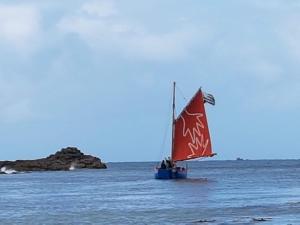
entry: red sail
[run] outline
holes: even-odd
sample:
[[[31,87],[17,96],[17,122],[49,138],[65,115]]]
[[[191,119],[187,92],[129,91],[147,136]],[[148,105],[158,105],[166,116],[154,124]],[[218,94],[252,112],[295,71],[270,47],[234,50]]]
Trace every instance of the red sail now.
[[[191,100],[175,121],[175,126],[173,143],[172,156],[172,161],[178,161],[191,159],[201,157],[208,157],[213,155],[212,152],[211,142],[209,132],[207,120],[204,105],[203,93],[200,89]]]

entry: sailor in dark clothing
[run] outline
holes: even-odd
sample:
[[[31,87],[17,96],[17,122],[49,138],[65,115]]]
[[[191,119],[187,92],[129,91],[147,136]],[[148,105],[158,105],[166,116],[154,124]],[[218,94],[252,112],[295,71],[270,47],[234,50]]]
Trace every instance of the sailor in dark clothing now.
[[[172,168],[173,167],[173,163],[171,159],[170,158],[169,156],[165,161],[166,161],[166,164],[167,168]]]
[[[166,160],[166,164],[167,168],[172,168],[171,163],[169,160]]]
[[[161,163],[160,169],[161,168],[162,169],[166,169],[167,165],[166,167],[165,161],[164,159]]]

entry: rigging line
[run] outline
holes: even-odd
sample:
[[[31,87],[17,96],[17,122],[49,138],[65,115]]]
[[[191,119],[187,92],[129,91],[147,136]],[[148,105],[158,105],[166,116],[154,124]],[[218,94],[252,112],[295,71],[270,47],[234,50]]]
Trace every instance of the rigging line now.
[[[168,122],[164,132],[163,142],[162,142],[160,155],[162,158],[163,153],[164,155],[165,149],[167,136],[169,132],[168,133],[169,129],[170,122]]]
[[[187,99],[184,95],[182,91],[178,85],[177,84],[177,88],[182,98],[186,101],[187,101]]]
[[[161,144],[159,157],[162,158],[165,151],[165,148],[167,136],[169,131],[170,123],[171,121],[168,119],[165,127],[162,143]],[[168,113],[167,118],[169,118],[169,115],[171,115],[171,109],[172,99],[172,95],[170,95],[169,103],[168,105],[168,109],[169,109],[167,113]]]

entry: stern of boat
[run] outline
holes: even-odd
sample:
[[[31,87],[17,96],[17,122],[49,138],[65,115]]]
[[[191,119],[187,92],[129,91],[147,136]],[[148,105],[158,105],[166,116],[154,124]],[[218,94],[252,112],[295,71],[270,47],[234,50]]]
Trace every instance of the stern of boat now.
[[[165,168],[167,169],[157,168],[155,170],[155,179],[186,179],[187,177],[187,169],[183,167],[178,167],[174,168]]]

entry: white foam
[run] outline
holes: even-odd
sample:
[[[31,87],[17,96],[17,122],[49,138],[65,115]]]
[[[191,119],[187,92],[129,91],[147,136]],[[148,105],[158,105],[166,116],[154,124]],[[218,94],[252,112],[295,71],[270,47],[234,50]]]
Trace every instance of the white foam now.
[[[75,165],[76,164],[72,163],[69,169],[71,171],[76,169]]]
[[[4,172],[6,174],[13,174],[18,172],[12,169],[7,169],[5,166],[1,168],[1,172]]]

